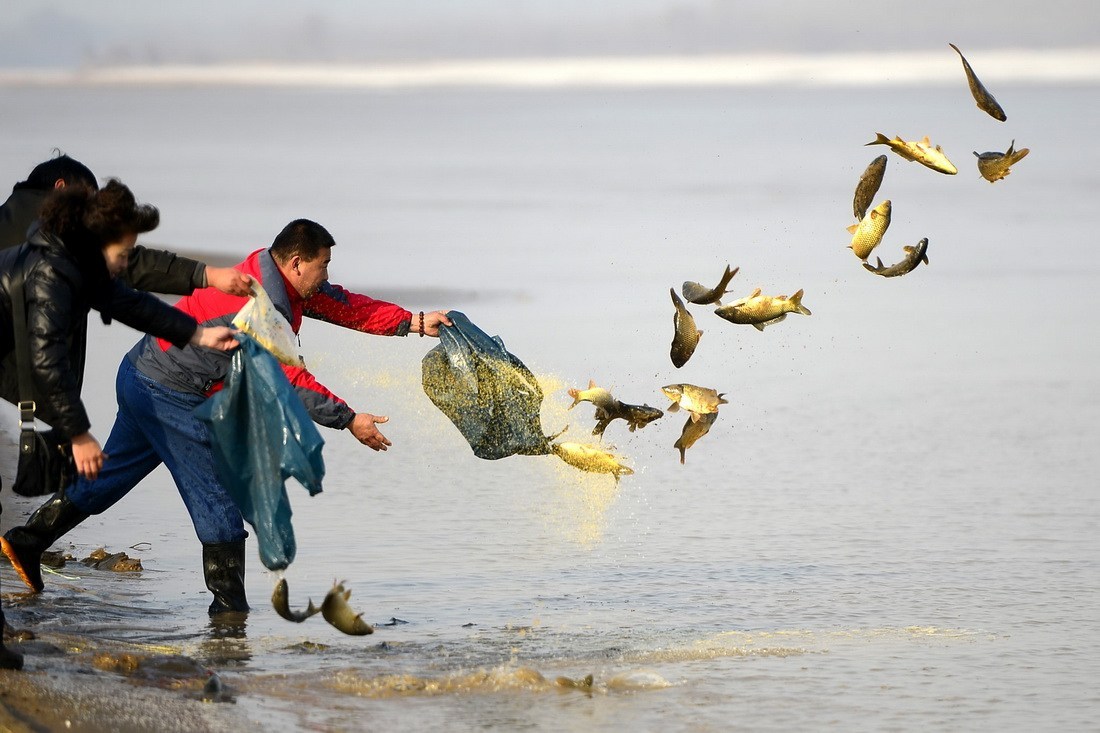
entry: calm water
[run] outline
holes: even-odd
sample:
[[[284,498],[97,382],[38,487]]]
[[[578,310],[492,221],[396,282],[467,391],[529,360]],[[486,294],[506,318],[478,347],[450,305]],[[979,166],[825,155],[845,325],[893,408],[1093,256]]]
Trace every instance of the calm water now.
[[[10,568],[2,566],[5,601],[23,626],[173,649],[213,665],[241,693],[238,706],[273,729],[788,730],[1094,729],[1100,712],[1100,563],[1100,371],[1095,309],[1100,148],[1088,143],[1100,103],[1095,87],[997,86],[1010,121],[1000,124],[977,111],[962,85],[924,89],[370,92],[275,90],[2,89],[0,169],[13,182],[58,145],[103,175],[118,175],[162,211],[163,225],[148,241],[186,250],[243,256],[299,215],[320,220],[335,234],[333,280],[413,308],[457,308],[504,343],[545,381],[544,428],[582,440],[594,423],[590,404],[569,411],[565,389],[595,381],[625,401],[667,407],[659,386],[684,380],[728,393],[717,424],[680,462],[673,446],[684,420],[673,414],[633,434],[614,422],[605,435],[637,472],[621,481],[578,473],[552,457],[479,461],[419,388],[420,358],[433,341],[369,338],[310,322],[302,346],[317,376],[357,408],[390,416],[391,451],[375,455],[345,434],[326,432],[328,479],[317,498],[292,485],[299,556],[286,574],[296,608],[342,578],[371,622],[406,621],[361,638],[345,637],[316,617],[297,627],[275,616],[267,600],[276,579],[251,553],[248,588],[254,608],[244,638],[219,638],[207,626],[198,544],[168,475],[159,471],[120,505],[68,535],[76,555],[103,544],[139,555],[147,570],[125,577],[71,566],[37,598],[18,594]],[[846,248],[855,180],[880,149],[861,147],[878,132],[940,143],[961,171],[948,178],[891,155],[880,196],[894,203],[893,224],[876,254],[893,263],[906,245],[928,236],[931,265],[896,280],[870,276]],[[692,309],[705,337],[681,371],[670,365],[671,288],[689,279],[713,285],[727,263],[740,267],[733,293],[804,291],[812,317],[793,316],[762,333]],[[112,375],[134,332],[98,326],[86,385],[96,434],[105,440],[113,415]],[[995,186],[979,179],[971,151],[1004,150],[1012,139],[1033,153]],[[4,528],[37,504],[4,493]],[[553,680],[592,674],[592,694],[558,688]]]

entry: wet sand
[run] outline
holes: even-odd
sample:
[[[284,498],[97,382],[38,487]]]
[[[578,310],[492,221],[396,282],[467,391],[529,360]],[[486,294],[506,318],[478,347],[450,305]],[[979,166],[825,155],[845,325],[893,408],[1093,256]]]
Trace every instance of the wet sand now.
[[[195,661],[179,656],[151,654],[128,644],[102,639],[46,633],[32,640],[10,642],[11,647],[24,652],[24,671],[0,671],[0,730],[16,733],[52,731],[116,731],[120,733],[154,731],[236,731],[257,727],[257,721],[249,715],[248,707],[229,700],[204,700],[204,690],[211,673]],[[21,629],[17,613],[12,619],[17,630]],[[227,680],[222,687],[232,693],[232,683]]]

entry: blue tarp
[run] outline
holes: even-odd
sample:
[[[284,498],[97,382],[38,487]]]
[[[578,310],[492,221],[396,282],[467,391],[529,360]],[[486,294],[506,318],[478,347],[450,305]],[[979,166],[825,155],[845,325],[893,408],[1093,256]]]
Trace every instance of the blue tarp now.
[[[322,456],[323,440],[276,359],[253,339],[241,332],[237,337],[242,345],[234,351],[223,389],[195,409],[195,415],[208,425],[212,447],[221,480],[254,530],[258,541],[261,560],[269,570],[284,570],[295,559],[296,547],[291,520],[292,513],[284,481],[293,476],[313,495],[320,493],[325,470]]]
[[[499,337],[490,337],[476,326],[461,312],[452,311],[447,314],[454,325],[440,327],[440,343],[428,352],[422,360],[422,378],[424,391],[431,400],[456,426],[479,458],[492,460],[516,454],[545,455],[553,451],[541,428],[540,413],[543,394],[534,376],[522,362],[508,351]]]

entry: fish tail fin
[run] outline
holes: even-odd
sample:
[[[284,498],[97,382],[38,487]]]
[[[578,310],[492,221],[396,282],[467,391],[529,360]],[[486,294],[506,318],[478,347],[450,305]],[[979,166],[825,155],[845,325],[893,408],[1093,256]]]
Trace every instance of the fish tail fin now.
[[[686,452],[686,448],[681,444],[677,440],[677,445],[674,446],[679,450],[680,456],[680,461],[681,465],[685,465]]]
[[[728,399],[727,401],[724,397],[725,393],[719,393],[718,396],[717,404],[729,404]]]
[[[803,289],[799,289],[795,294],[791,296],[789,300],[794,306],[797,312],[803,315],[811,315],[811,311],[800,303],[804,293]]]
[[[876,133],[876,139],[864,145],[884,144],[888,144],[890,139],[881,133]]]
[[[958,47],[954,44],[949,42],[949,46],[953,49],[961,56],[961,52]]]
[[[1023,148],[1018,151],[1015,151],[1011,158],[1011,164],[1015,164],[1028,155],[1030,151],[1029,148]]]
[[[568,395],[573,398],[573,403],[566,409],[571,409],[580,403],[579,395],[579,391],[575,388],[571,388],[566,391]]]
[[[868,272],[877,273],[876,268],[866,262],[863,262],[862,265]]]
[[[738,273],[740,267],[734,268],[732,271],[727,263],[723,276],[716,289],[724,294],[726,287],[734,276]]]

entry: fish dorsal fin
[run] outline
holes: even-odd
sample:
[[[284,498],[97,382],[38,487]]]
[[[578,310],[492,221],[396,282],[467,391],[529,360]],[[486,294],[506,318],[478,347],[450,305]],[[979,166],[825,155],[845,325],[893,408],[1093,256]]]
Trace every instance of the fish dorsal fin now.
[[[885,269],[881,259],[880,257],[876,257],[877,263],[877,268],[880,270]]]
[[[848,232],[848,233],[853,234],[858,230],[858,224],[855,224],[851,225],[846,228]]]
[[[915,251],[915,247],[907,245],[903,247],[903,251],[907,253],[911,253]]]
[[[596,382],[595,384],[594,379],[590,379],[588,389],[593,389],[597,387]]]
[[[747,297],[752,298],[759,297],[762,291],[761,288],[757,288]]]
[[[931,142],[929,136],[925,135],[921,141],[922,144],[926,146],[930,146]]]

